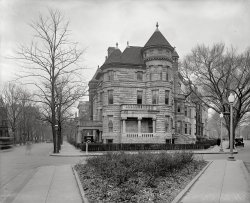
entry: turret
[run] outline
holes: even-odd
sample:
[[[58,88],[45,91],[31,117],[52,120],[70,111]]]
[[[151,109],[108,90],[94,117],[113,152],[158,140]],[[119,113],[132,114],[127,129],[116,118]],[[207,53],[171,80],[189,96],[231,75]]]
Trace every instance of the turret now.
[[[172,56],[171,56],[174,49],[162,34],[159,30],[159,26],[157,22],[156,26],[156,30],[155,31],[143,48],[142,51],[142,55],[145,62],[147,61],[156,60],[167,60],[172,61]]]

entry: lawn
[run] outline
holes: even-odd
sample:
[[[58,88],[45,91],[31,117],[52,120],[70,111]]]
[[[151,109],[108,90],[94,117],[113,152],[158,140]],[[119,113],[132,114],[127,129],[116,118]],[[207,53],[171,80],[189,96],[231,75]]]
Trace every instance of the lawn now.
[[[208,163],[200,159],[195,159],[193,153],[182,151],[183,152],[153,154],[149,153],[129,154],[121,152],[113,153],[109,153],[103,156],[97,156],[88,159],[85,165],[80,163],[75,166],[75,168],[79,176],[86,196],[90,202],[105,202],[109,203],[118,202],[138,202],[145,203],[152,202],[163,203],[171,202],[178,194],[204,167]]]

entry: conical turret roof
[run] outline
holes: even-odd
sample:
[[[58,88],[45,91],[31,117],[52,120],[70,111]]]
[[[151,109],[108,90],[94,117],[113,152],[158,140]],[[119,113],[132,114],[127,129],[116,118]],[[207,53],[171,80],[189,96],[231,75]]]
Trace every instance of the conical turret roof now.
[[[144,47],[144,49],[152,47],[160,46],[164,46],[170,48],[172,51],[173,49],[173,48],[167,40],[159,30],[158,27],[158,22],[156,26],[157,27],[155,31],[148,41],[147,42]]]

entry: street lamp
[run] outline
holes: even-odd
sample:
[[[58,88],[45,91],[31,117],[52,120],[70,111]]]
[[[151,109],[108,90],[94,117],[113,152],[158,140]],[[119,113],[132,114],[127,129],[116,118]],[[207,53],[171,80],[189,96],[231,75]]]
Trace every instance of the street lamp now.
[[[58,126],[59,125],[55,124],[55,132],[56,130],[55,139],[55,144],[56,152],[54,153],[58,153]]]
[[[228,100],[230,104],[230,157],[229,155],[228,160],[234,161],[235,160],[233,154],[233,105],[234,99],[235,99],[233,94],[231,92],[230,95],[228,98]]]
[[[223,113],[220,113],[220,141],[221,139],[220,146],[220,152],[223,152],[222,139],[222,125]]]

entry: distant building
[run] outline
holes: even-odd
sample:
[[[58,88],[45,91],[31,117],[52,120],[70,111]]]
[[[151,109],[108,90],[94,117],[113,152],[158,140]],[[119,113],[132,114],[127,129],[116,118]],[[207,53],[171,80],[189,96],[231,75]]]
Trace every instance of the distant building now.
[[[79,119],[88,120],[90,120],[90,108],[89,101],[80,101],[77,108],[78,108],[78,115]]]
[[[118,46],[108,48],[108,55],[104,63],[96,72],[89,84],[89,95],[90,121],[80,121],[78,127],[78,142],[82,142],[82,136],[84,131],[91,130],[96,142],[111,143],[195,143],[197,137],[205,135],[207,115],[207,109],[198,104],[193,101],[191,96],[186,96],[187,89],[184,81],[178,69],[178,55],[174,47],[173,48],[159,30],[157,25],[156,30],[147,42],[143,47],[133,46],[128,45],[122,53]]]

